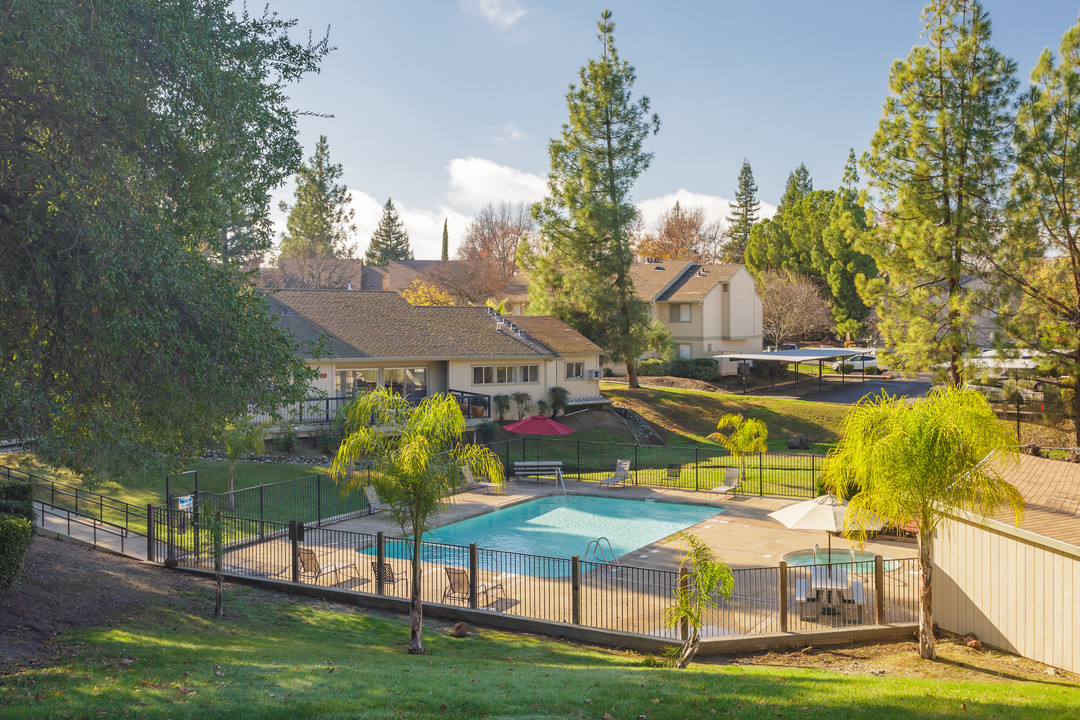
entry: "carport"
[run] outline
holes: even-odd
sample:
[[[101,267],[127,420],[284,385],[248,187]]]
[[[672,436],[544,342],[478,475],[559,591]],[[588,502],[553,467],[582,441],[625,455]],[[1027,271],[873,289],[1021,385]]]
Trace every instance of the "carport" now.
[[[834,361],[838,359],[862,354],[866,352],[866,348],[808,348],[804,349],[754,353],[735,353],[712,356],[717,359],[738,360],[747,360],[757,362],[775,362],[779,364],[795,364],[794,394],[798,396],[798,365],[818,363],[819,392],[823,387],[823,366],[826,361]],[[840,373],[842,385],[846,380],[846,373]],[[865,367],[862,371],[863,380],[865,380]]]

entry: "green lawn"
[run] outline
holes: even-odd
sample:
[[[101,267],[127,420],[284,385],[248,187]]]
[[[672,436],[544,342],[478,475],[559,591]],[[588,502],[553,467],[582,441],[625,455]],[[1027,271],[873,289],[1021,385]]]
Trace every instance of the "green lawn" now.
[[[684,671],[657,669],[636,655],[484,630],[461,640],[427,628],[425,656],[406,654],[407,621],[325,611],[283,601],[268,601],[265,593],[242,588],[227,593],[227,619],[214,622],[167,606],[115,626],[80,631],[63,637],[63,647],[55,660],[0,678],[0,716],[50,719],[59,717],[340,718],[679,718],[946,718],[1055,719],[1073,716],[1080,703],[1077,687],[1059,681],[1033,682],[987,678],[965,682],[851,675],[785,667],[695,665]]]

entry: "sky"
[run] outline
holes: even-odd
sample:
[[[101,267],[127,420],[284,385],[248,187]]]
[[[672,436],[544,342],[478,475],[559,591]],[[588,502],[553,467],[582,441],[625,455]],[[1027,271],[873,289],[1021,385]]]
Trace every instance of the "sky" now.
[[[448,224],[451,257],[475,214],[488,203],[536,202],[545,195],[549,144],[567,120],[566,94],[583,66],[600,55],[596,26],[603,8],[612,9],[618,54],[636,69],[635,97],[647,96],[662,125],[646,142],[645,150],[654,154],[650,168],[635,183],[632,197],[648,223],[676,202],[703,206],[711,219],[725,218],[744,158],[752,167],[764,216],[772,213],[791,171],[804,162],[818,190],[839,187],[849,148],[866,151],[880,118],[892,63],[922,42],[921,2],[913,0],[721,0],[694,2],[549,0],[267,0],[271,10],[298,21],[293,37],[321,36],[328,30],[333,52],[324,60],[321,72],[287,88],[293,107],[312,115],[301,117],[297,127],[308,158],[321,134],[328,138],[331,161],[341,164],[355,213],[357,253],[364,253],[388,197],[395,203],[418,259],[439,258],[444,218]],[[1044,47],[1056,50],[1064,33],[1078,22],[1078,0],[983,0],[992,22],[994,46],[1016,62],[1022,87]],[[274,219],[279,233],[287,215],[276,209],[277,199],[292,203],[292,184],[276,191]]]

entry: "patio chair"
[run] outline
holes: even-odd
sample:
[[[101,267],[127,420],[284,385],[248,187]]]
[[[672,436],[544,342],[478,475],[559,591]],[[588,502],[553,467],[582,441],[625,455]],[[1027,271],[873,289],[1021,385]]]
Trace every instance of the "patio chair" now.
[[[678,486],[680,480],[682,469],[680,465],[668,465],[666,473],[662,481],[663,484],[667,486]]]
[[[461,467],[465,480],[467,490],[484,488],[489,493],[493,490],[498,492],[501,484],[487,481],[477,481],[474,476],[471,469],[468,465],[462,465]]]
[[[449,584],[445,591],[441,601],[445,603],[448,599],[468,602],[470,594],[470,584],[468,571],[462,568],[450,567],[444,567]],[[480,601],[483,597],[492,595],[498,591],[498,598],[504,590],[502,583],[487,584],[478,582],[477,588],[478,604],[479,608],[493,602],[490,598],[485,602]]]
[[[380,513],[386,510],[385,506],[381,502],[372,486],[365,486],[364,490],[368,503],[368,508],[370,513]]]
[[[600,487],[622,487],[625,481],[629,479],[630,467],[630,460],[619,459],[616,464],[616,468],[613,476],[606,478],[600,480]]]
[[[404,580],[406,578],[397,576],[392,566],[389,562],[382,563],[382,577],[384,585],[392,585]],[[379,565],[377,561],[371,561],[371,566],[377,582],[380,573],[379,569]]]
[[[308,548],[298,548],[299,578],[318,585],[320,578],[332,575],[337,575],[347,570],[351,569],[354,577],[358,577],[358,572],[354,562],[330,564],[324,564],[318,557],[314,551]]]
[[[805,621],[820,621],[820,607],[818,591],[808,590],[807,583],[804,579],[796,579],[795,601],[799,609],[800,618]]]
[[[841,606],[841,616],[844,623],[851,623],[862,624],[864,619],[866,595],[862,581],[854,581],[851,586],[850,597],[845,596],[842,601]]]
[[[724,467],[724,476],[722,485],[712,488],[709,492],[713,494],[717,494],[726,495],[730,493],[733,497],[741,478],[741,472],[739,468],[731,467]]]

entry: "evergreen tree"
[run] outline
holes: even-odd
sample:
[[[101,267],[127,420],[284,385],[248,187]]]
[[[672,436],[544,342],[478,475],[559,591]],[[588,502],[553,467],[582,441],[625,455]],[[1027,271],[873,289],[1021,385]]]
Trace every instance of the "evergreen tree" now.
[[[444,219],[444,224],[442,236],[441,260],[444,262],[449,259],[448,246],[448,219]]]
[[[286,231],[281,239],[280,258],[317,258],[322,259],[351,257],[353,249],[347,242],[356,229],[353,223],[354,211],[349,207],[351,196],[344,185],[337,184],[343,173],[341,164],[330,164],[327,137],[320,136],[314,154],[296,175],[295,202],[291,209],[283,201],[279,206],[282,212],[288,212]]]
[[[844,187],[850,190],[854,190],[859,183],[859,179],[856,156],[853,148],[849,148],[849,155],[845,166],[842,180]]]
[[[784,192],[781,200],[780,207],[789,207],[793,205],[808,194],[813,191],[813,181],[805,164],[801,163],[798,168],[790,173],[786,183]]]
[[[550,142],[551,171],[548,182],[548,196],[533,209],[540,231],[541,250],[530,283],[530,306],[538,313],[556,315],[602,347],[611,360],[626,364],[630,386],[637,387],[636,360],[659,337],[648,306],[635,294],[630,272],[633,256],[629,229],[637,213],[629,195],[636,178],[649,167],[653,154],[641,150],[646,136],[659,130],[659,117],[650,114],[648,98],[630,99],[635,75],[632,66],[619,58],[614,44],[611,12],[605,9],[598,24],[602,55],[580,70],[580,85],[572,85],[567,95],[569,122],[563,126],[561,137]]]
[[[745,253],[751,229],[758,219],[757,215],[760,205],[756,197],[757,188],[749,162],[744,159],[738,178],[738,185],[735,197],[735,204],[730,215],[726,218],[729,225],[723,252],[723,262],[743,264],[745,260]]]
[[[409,237],[390,197],[383,208],[382,216],[369,244],[365,257],[365,262],[369,265],[383,266],[394,260],[413,260],[413,254],[409,244]]]
[[[885,279],[868,282],[862,295],[875,305],[882,320],[879,327],[886,344],[894,349],[898,367],[915,370],[944,365],[953,384],[962,382],[964,355],[976,347],[971,318],[980,308],[981,296],[967,280],[983,271],[981,260],[997,235],[1012,119],[1010,107],[1016,85],[1014,63],[990,46],[990,18],[974,0],[933,0],[924,11],[926,45],[914,47],[906,60],[894,63],[882,120],[863,163],[872,189],[882,204],[882,221],[868,247]]]

